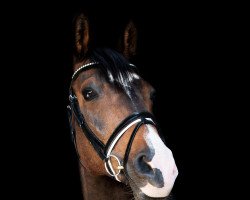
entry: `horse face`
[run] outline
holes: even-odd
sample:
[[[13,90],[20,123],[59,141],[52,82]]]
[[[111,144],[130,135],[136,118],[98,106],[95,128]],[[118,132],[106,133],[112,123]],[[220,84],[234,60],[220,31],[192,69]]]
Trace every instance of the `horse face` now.
[[[80,109],[89,127],[105,145],[115,129],[125,118],[134,113],[144,112],[148,112],[152,113],[152,107],[153,103],[151,97],[154,93],[154,89],[136,73],[130,71],[129,81],[123,80],[122,73],[120,76],[120,86],[118,88],[112,73],[107,73],[105,76],[102,71],[97,68],[84,71],[74,82],[72,86],[77,97]],[[153,125],[146,124],[141,126],[136,135],[132,144],[126,167],[126,173],[119,173],[119,179],[123,182],[130,185],[133,191],[134,196],[138,199],[163,198],[168,196],[172,188],[178,172],[171,150],[163,143],[156,129]],[[76,143],[81,162],[85,169],[95,175],[109,175],[105,169],[104,164],[82,132],[79,126],[75,122],[76,136]],[[84,17],[78,20],[76,24],[77,33],[76,38],[76,44],[77,56],[87,53],[88,35],[88,24]],[[133,124],[119,140],[112,151],[112,155],[114,155],[122,162],[131,135],[135,126]],[[134,53],[135,47],[135,33],[134,26],[129,24],[125,30],[124,39],[124,48],[123,55],[127,58]],[[85,63],[90,61],[76,58],[74,68],[76,70]],[[115,169],[119,165],[115,159],[110,160]],[[123,58],[118,53],[115,57]]]
[[[112,77],[105,78],[98,69],[91,69],[81,74],[75,83],[73,87],[76,92],[81,112],[89,126],[99,139],[105,144],[108,140],[114,130],[125,118],[133,113],[145,111],[152,112],[152,107],[153,103],[151,97],[154,93],[154,89],[146,82],[136,74],[134,72],[130,88],[127,92],[115,86],[112,82]],[[127,165],[126,167],[129,183],[135,194],[140,196],[145,195],[151,197],[167,197],[171,190],[178,172],[171,150],[167,148],[160,138],[155,127],[151,125],[143,125],[137,133],[133,142]],[[80,155],[86,168],[93,173],[100,174],[107,174],[103,164],[87,141],[80,132],[77,136],[78,145],[81,150],[78,152],[89,152]],[[117,143],[112,153],[122,161],[128,142],[133,130],[134,126],[132,126]],[[118,176],[125,184],[127,180],[124,173]],[[113,166],[117,165],[116,160],[111,160]]]

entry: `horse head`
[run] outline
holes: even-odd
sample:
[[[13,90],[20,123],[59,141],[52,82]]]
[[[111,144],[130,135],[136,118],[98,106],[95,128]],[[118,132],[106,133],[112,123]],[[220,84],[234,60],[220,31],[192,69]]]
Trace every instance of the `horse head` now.
[[[73,68],[74,71],[70,88],[70,102],[69,109],[71,114],[70,121],[72,129],[72,137],[79,156],[79,161],[84,169],[95,176],[108,176],[119,182],[130,186],[136,199],[155,198],[164,198],[168,196],[174,184],[178,171],[171,151],[165,144],[160,136],[158,126],[152,111],[155,89],[145,80],[140,75],[135,65],[128,60],[135,54],[137,34],[136,28],[133,22],[128,23],[124,31],[122,42],[119,49],[103,48],[89,48],[89,43],[92,39],[90,33],[88,19],[82,14],[75,19],[75,48]]]

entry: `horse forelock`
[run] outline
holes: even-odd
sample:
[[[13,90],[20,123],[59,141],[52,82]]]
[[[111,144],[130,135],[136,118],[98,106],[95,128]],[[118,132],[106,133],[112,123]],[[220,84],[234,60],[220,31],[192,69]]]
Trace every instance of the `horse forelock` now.
[[[132,64],[120,53],[112,49],[106,48],[98,48],[91,51],[88,53],[88,57],[91,62],[95,62],[99,63],[98,68],[100,69],[101,75],[105,77],[108,82],[121,89],[125,91],[125,93],[129,95],[134,86],[135,81],[140,79],[140,78],[137,72],[137,68]]]

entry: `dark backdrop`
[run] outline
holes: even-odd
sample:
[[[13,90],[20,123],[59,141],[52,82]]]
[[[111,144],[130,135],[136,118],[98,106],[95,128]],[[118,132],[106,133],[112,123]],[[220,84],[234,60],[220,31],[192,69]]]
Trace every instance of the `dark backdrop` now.
[[[67,2],[51,2],[37,1],[31,4],[12,4],[6,17],[8,21],[6,31],[10,38],[6,39],[8,44],[5,49],[8,61],[12,65],[5,67],[7,75],[12,74],[14,87],[7,91],[14,96],[11,100],[11,107],[14,111],[6,117],[11,124],[7,126],[10,130],[17,128],[7,141],[11,146],[11,156],[8,156],[8,169],[11,165],[11,172],[6,182],[12,188],[18,192],[8,193],[33,199],[40,197],[47,199],[81,199],[80,184],[76,157],[70,139],[66,110],[70,77],[72,73],[72,22],[75,15],[82,10],[88,15],[97,45],[106,46],[114,45],[119,34],[126,23],[132,19],[138,28],[138,53],[134,60],[144,78],[154,86],[157,92],[155,112],[166,138],[168,146],[172,149],[179,170],[179,174],[173,192],[177,200],[188,199],[202,199],[217,196],[222,189],[218,173],[224,170],[218,163],[226,158],[225,150],[221,144],[224,115],[229,112],[225,107],[223,96],[227,91],[229,82],[223,79],[226,75],[225,71],[220,68],[225,60],[225,50],[233,44],[228,42],[229,36],[225,30],[229,16],[222,12],[222,8],[218,5],[185,3],[153,2],[135,4],[131,1],[117,1],[113,3],[105,1],[89,1],[72,0]]]

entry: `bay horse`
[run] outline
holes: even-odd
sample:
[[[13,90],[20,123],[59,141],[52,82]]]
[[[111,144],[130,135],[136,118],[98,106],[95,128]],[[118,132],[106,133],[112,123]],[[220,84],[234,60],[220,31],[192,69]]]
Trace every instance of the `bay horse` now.
[[[129,60],[135,54],[136,48],[137,31],[133,22],[129,22],[124,31],[123,41],[120,49],[117,50],[109,48],[97,48],[89,49],[89,43],[90,37],[88,19],[84,14],[80,14],[76,19],[74,24],[75,30],[73,69],[74,71],[69,91],[69,107],[68,105],[71,133],[72,137],[79,160],[79,166],[83,195],[84,200],[95,200],[100,199],[104,200],[117,199],[123,200],[128,199],[167,199],[171,191],[178,173],[177,168],[171,150],[165,145],[160,136],[155,118],[152,112],[153,103],[152,98],[155,92],[154,88],[139,75],[135,65],[131,64]]]

